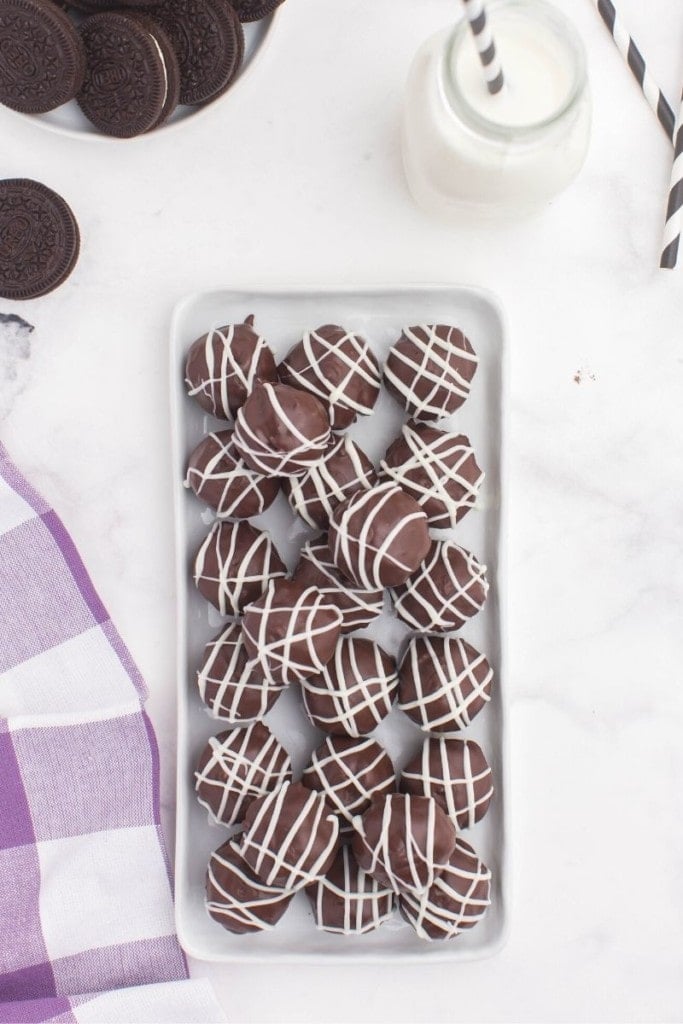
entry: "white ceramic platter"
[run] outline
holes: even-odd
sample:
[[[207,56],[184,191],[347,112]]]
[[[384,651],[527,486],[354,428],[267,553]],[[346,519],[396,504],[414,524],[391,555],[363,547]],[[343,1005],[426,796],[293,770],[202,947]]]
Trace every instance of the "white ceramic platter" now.
[[[257,22],[244,25],[245,41],[245,55],[240,72],[226,93],[213,102],[200,107],[179,105],[165,125],[132,139],[119,139],[101,133],[86,119],[75,99],[52,111],[38,115],[28,115],[2,107],[9,115],[26,120],[56,134],[85,140],[121,144],[153,139],[161,134],[181,129],[189,119],[195,120],[215,111],[218,106],[230,102],[238,92],[245,78],[257,65],[272,37],[276,21],[280,14],[279,8],[271,15]]]
[[[303,961],[466,960],[490,955],[503,944],[508,896],[506,825],[504,558],[505,427],[506,387],[504,322],[498,303],[487,293],[457,287],[429,286],[316,292],[216,292],[194,295],[179,303],[173,318],[171,345],[171,396],[177,556],[178,632],[178,753],[176,909],[179,938],[188,955],[211,961]],[[469,399],[454,417],[439,424],[469,435],[485,477],[479,508],[471,511],[454,532],[455,539],[487,565],[491,588],[485,608],[461,633],[489,658],[495,671],[493,698],[466,733],[482,745],[491,763],[497,792],[485,818],[464,835],[493,871],[492,905],[481,924],[449,942],[424,942],[397,916],[370,935],[345,938],[315,929],[306,896],[299,892],[278,926],[268,933],[235,937],[209,918],[204,908],[204,880],[209,854],[229,836],[228,830],[207,821],[206,811],[197,804],[193,787],[193,768],[208,737],[226,728],[209,716],[197,693],[195,675],[205,643],[220,630],[221,618],[196,591],[190,575],[194,555],[211,522],[212,515],[183,485],[187,457],[205,433],[220,426],[186,395],[183,383],[184,358],[193,340],[214,327],[242,320],[253,312],[257,327],[280,359],[308,328],[335,322],[366,336],[381,361],[405,324],[446,323],[463,328],[481,359]],[[305,718],[297,686],[289,688],[278,701],[265,720],[291,754],[296,778],[323,737]],[[349,432],[376,462],[399,431],[405,416],[384,390],[372,417],[359,420]],[[270,530],[290,570],[295,566],[300,545],[311,534],[280,494],[272,507],[254,523]],[[400,770],[419,748],[424,735],[396,707],[376,732]],[[396,655],[409,631],[387,611],[364,634],[373,638]]]

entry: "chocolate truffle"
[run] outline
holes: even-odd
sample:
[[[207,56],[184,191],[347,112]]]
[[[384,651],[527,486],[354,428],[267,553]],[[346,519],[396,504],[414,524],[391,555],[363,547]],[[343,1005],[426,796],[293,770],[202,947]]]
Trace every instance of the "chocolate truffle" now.
[[[347,332],[337,325],[326,325],[306,333],[303,338],[289,353],[279,367],[280,379],[286,384],[309,392],[321,400],[329,410],[330,420],[333,430],[344,430],[353,423],[357,415],[369,415],[372,411],[380,392],[381,374],[379,365],[366,340],[356,333]]]
[[[238,934],[255,933],[272,929],[284,914],[295,895],[280,888],[266,885],[255,876],[244,859],[235,840],[229,840],[211,855],[206,878],[206,907],[210,916],[229,931]]]
[[[284,480],[284,489],[293,510],[309,525],[314,528],[326,529],[333,509],[357,491],[369,489],[377,482],[377,474],[372,463],[359,446],[348,437],[332,439],[323,458],[305,474]]]
[[[394,903],[394,895],[391,889],[383,886],[359,866],[350,847],[346,845],[341,847],[332,865],[325,875],[305,890],[310,902],[317,929],[332,933],[344,935],[365,934],[376,929],[392,915]]]
[[[455,827],[434,799],[406,794],[391,794],[373,801],[369,809],[354,823],[357,831],[352,844],[353,851],[360,866],[382,884],[397,891],[423,892],[432,885],[436,876],[446,865],[455,847],[456,837]]]
[[[443,940],[457,937],[462,931],[473,927],[483,918],[490,904],[491,873],[466,842],[458,838],[453,852],[446,867],[442,870],[431,886],[422,894],[402,893],[399,897],[399,908],[403,917],[413,927],[420,938],[427,940]]]
[[[277,580],[270,585],[263,596],[246,608],[242,624],[243,636],[248,656],[254,660],[256,669],[271,683],[286,684],[322,671],[334,653],[341,626],[341,612],[316,587],[308,587],[293,581]]]
[[[310,765],[303,771],[302,782],[310,788],[323,793],[331,806],[340,817],[340,824],[343,830],[350,827],[353,817],[364,812],[374,798],[395,791],[395,771],[391,760],[382,746],[372,738],[357,740],[348,737],[328,736],[321,746],[314,751]]]
[[[215,523],[199,549],[195,560],[194,581],[202,595],[216,607],[222,615],[238,617],[248,603],[253,602],[264,592],[269,581],[286,575],[286,568],[279,555],[269,534],[241,521],[236,522],[220,521]]]
[[[258,385],[238,412],[234,435],[234,443],[249,467],[262,474],[285,477],[305,473],[324,456],[330,437],[329,419],[324,406],[311,394],[283,385],[268,384]]]
[[[291,762],[288,754],[265,724],[259,722],[247,728],[229,731],[210,738],[200,756],[195,774],[195,788],[199,802],[207,808],[212,818],[220,824],[231,825],[242,821],[248,808],[254,800],[278,788],[292,777]]]
[[[204,411],[220,419],[233,419],[258,381],[277,383],[277,370],[275,360],[267,343],[253,328],[254,317],[249,315],[243,324],[234,324],[215,329],[195,341],[190,348],[186,359],[185,382],[189,395],[195,398]]]
[[[425,731],[443,734],[453,734],[470,725],[475,717],[490,700],[493,672],[486,658],[462,638],[426,636],[412,638],[403,657],[399,670],[398,706]]]
[[[476,461],[473,449],[467,436],[444,432],[425,424],[406,423],[401,434],[389,447],[380,465],[382,476],[392,480],[415,499],[426,514],[430,527],[437,529],[452,529],[475,504],[484,476]]]
[[[327,871],[334,859],[338,847],[339,825],[337,817],[331,811],[323,795],[310,790],[299,783],[286,782],[281,788],[251,803],[246,816],[241,851],[244,858],[258,877],[269,886],[276,886],[290,890],[297,890],[313,882]]]
[[[272,707],[282,691],[282,687],[275,686],[259,677],[246,654],[240,622],[233,622],[205,646],[203,661],[197,673],[197,682],[200,695],[213,717],[233,724],[244,725],[261,719]]]
[[[369,734],[390,713],[398,682],[395,662],[379,645],[368,639],[346,635],[337,644],[333,657],[322,669],[319,675],[302,680],[302,691],[305,709],[312,723],[327,733],[357,738]]]
[[[272,504],[278,494],[279,484],[277,480],[256,473],[248,467],[235,447],[231,429],[207,435],[194,450],[189,458],[186,485],[192,489],[198,498],[215,510],[218,518],[246,519],[261,514]]]
[[[367,590],[358,587],[341,577],[332,560],[326,537],[305,543],[300,554],[300,559],[294,574],[295,581],[308,586],[314,586],[338,608],[342,615],[342,632],[347,633],[367,626],[382,613],[384,600],[384,591],[380,589]]]
[[[399,618],[413,629],[428,633],[440,633],[458,630],[473,616],[480,611],[486,599],[489,586],[486,576],[486,567],[481,565],[474,555],[450,541],[433,541],[429,553],[417,570],[403,583],[392,590],[394,609]]]
[[[423,421],[438,420],[455,412],[467,399],[478,362],[477,357],[469,341],[460,329],[444,325],[422,325],[404,328],[400,338],[391,349],[384,368],[384,379],[387,389],[412,418]]]
[[[357,492],[334,509],[330,518],[328,539],[333,560],[339,572],[361,587],[368,589],[396,586],[402,583],[416,570],[427,554],[431,543],[428,531],[427,518],[414,499],[390,481],[368,490]]]
[[[492,773],[481,747],[475,741],[444,737],[430,737],[424,743],[422,749],[403,771],[400,786],[402,792],[433,797],[453,821],[458,829],[470,828],[487,813],[493,794]]]

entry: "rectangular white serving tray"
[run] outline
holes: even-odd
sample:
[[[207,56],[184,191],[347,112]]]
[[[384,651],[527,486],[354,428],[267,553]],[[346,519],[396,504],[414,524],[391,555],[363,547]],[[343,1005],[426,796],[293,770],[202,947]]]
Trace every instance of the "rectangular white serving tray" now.
[[[178,712],[177,842],[176,849],[176,922],[181,945],[190,956],[207,961],[305,962],[464,961],[494,954],[504,942],[509,894],[509,876],[506,835],[507,777],[505,714],[505,489],[506,344],[504,318],[498,302],[487,292],[453,286],[409,286],[315,291],[217,291],[189,296],[176,307],[171,328],[171,399],[177,566]],[[209,822],[194,795],[193,770],[206,739],[227,727],[209,716],[199,697],[194,677],[206,642],[220,630],[223,619],[196,591],[191,578],[193,557],[212,520],[212,514],[183,485],[188,455],[206,432],[221,427],[184,393],[183,372],[187,349],[198,336],[215,327],[242,320],[252,312],[258,329],[271,345],[279,361],[307,328],[336,322],[367,337],[381,362],[405,325],[442,322],[463,328],[481,359],[469,399],[454,416],[438,425],[468,434],[486,475],[478,508],[469,513],[451,535],[487,565],[491,588],[484,610],[463,629],[461,634],[489,657],[495,672],[493,698],[465,734],[481,743],[492,766],[496,791],[488,815],[464,835],[493,871],[492,905],[481,924],[452,941],[432,942],[421,941],[399,915],[370,935],[345,937],[316,930],[306,896],[299,892],[275,930],[250,936],[234,936],[209,918],[204,908],[204,879],[209,856],[229,835],[228,830]],[[323,736],[305,720],[297,686],[289,688],[278,701],[265,720],[290,753],[296,778]],[[395,401],[383,390],[373,416],[358,420],[349,433],[377,463],[406,418]],[[278,550],[292,570],[302,542],[312,534],[280,495],[272,507],[253,522],[272,531]],[[396,707],[376,732],[400,770],[421,746],[423,735]],[[408,631],[387,611],[364,633],[396,655]]]

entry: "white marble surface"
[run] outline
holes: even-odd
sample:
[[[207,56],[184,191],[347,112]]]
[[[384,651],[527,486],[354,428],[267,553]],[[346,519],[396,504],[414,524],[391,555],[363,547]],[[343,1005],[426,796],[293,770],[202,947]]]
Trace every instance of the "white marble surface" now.
[[[657,272],[663,200],[669,176],[669,145],[623,69],[588,0],[560,0],[587,41],[595,100],[595,131],[588,162],[579,182],[532,223],[443,228],[414,209],[405,191],[396,144],[402,82],[417,42],[450,19],[453,0],[290,0],[262,67],[229,100],[182,133],[112,147],[60,139],[0,113],[3,175],[41,178],[70,199],[83,229],[83,256],[69,285],[37,302],[0,305],[0,311],[20,313],[36,325],[29,352],[0,350],[0,431],[16,460],[64,517],[103,597],[151,685],[150,708],[161,740],[165,812],[172,820],[174,755],[174,624],[168,428],[167,333],[172,303],[186,291],[223,286],[437,281],[486,285],[506,303],[512,333],[510,581],[510,680],[514,878],[511,937],[504,951],[491,961],[452,967],[269,968],[192,965],[194,974],[212,977],[232,1022],[678,1021],[683,1015],[683,829],[681,825],[683,608],[683,347],[683,273]],[[621,0],[622,8],[672,98],[683,74],[683,8],[677,0]]]

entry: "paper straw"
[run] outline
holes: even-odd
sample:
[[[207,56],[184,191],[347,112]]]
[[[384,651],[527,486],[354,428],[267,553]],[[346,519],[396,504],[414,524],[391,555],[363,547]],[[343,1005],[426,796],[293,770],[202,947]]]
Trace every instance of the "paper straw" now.
[[[674,139],[676,118],[673,109],[650,73],[641,52],[625,27],[611,0],[593,0],[604,23],[608,29],[620,53],[627,63],[643,94],[670,140]]]
[[[464,0],[466,12],[476,45],[483,67],[488,90],[493,96],[503,90],[504,78],[493,37],[491,33],[483,0]]]
[[[682,96],[675,136],[674,151],[674,157],[663,242],[663,248],[660,266],[664,269],[673,269],[677,266],[679,251],[681,230],[683,222],[683,96]]]

